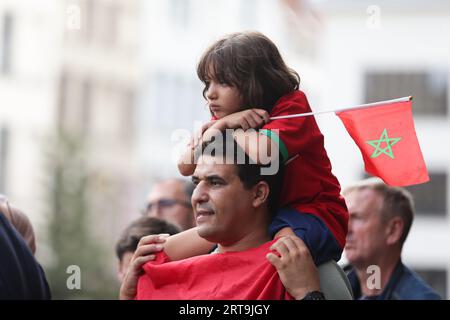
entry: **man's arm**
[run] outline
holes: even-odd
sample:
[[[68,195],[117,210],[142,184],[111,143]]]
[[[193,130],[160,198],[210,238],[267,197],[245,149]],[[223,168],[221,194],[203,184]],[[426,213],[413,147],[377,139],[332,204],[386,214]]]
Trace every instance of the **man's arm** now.
[[[119,300],[131,300],[135,298],[137,292],[138,278],[143,274],[142,266],[146,263],[155,259],[155,254],[163,249],[163,244],[166,240],[168,234],[161,234],[159,235],[149,235],[141,238],[131,260],[127,271],[121,285],[119,296]]]
[[[122,300],[127,300],[134,299],[137,293],[137,285],[139,277],[142,275],[142,267],[146,262],[155,260],[155,254],[163,250],[171,260],[179,260],[191,257],[196,255],[207,254],[212,249],[215,244],[209,242],[200,237],[195,227],[172,236],[168,236],[168,234],[150,235],[143,237],[140,241],[132,258],[128,269],[121,286],[119,297]]]

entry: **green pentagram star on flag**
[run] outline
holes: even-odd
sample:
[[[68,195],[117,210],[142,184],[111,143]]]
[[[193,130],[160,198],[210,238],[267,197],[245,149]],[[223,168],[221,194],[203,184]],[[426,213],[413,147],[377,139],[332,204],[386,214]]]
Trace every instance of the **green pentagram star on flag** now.
[[[387,129],[385,128],[382,133],[379,140],[370,140],[365,142],[375,148],[374,152],[372,153],[371,158],[375,158],[379,156],[384,153],[385,154],[389,156],[390,158],[394,159],[394,155],[391,147],[401,140],[401,137],[397,138],[389,138],[387,133]],[[380,149],[380,145],[384,142],[386,143],[386,147]]]
[[[346,110],[335,111],[360,150],[365,164],[365,170],[370,174],[382,178],[385,183],[394,186],[405,186],[423,183],[429,181],[429,177],[416,134],[414,126],[411,97],[407,97],[397,101],[379,102],[375,104]]]

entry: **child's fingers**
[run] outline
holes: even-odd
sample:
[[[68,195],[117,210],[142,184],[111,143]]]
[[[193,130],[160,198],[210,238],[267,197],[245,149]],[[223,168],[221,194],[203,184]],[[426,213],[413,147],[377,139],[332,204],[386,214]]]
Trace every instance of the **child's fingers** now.
[[[247,130],[251,127],[246,118],[242,118],[239,122],[239,126],[245,131]]]
[[[253,113],[248,113],[245,117],[245,119],[247,122],[249,126],[249,128],[255,128],[259,127],[259,125],[257,121],[254,117]]]
[[[265,121],[264,113],[260,111],[257,111],[260,109],[251,109],[253,115],[261,125],[265,124],[266,120]],[[264,111],[263,109],[262,111]]]
[[[270,120],[270,116],[268,112],[266,110],[262,109],[258,109],[254,108],[256,109],[251,109],[255,112],[263,119],[265,123],[268,123]]]
[[[257,125],[258,126],[253,128],[258,128],[264,125],[265,123],[264,118],[259,115],[255,110],[251,110],[251,115],[253,119],[257,124]]]

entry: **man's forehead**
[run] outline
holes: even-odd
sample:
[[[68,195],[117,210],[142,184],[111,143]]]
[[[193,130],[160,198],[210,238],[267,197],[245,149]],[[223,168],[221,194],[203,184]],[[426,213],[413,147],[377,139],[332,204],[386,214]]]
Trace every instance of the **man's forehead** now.
[[[169,180],[165,181],[161,181],[155,184],[151,190],[148,196],[150,200],[162,198],[172,198],[178,196],[184,196],[184,190],[182,185],[183,184],[178,181],[174,180]]]
[[[379,195],[374,190],[366,188],[368,189],[355,190],[350,192],[346,195],[346,203],[350,212],[357,211],[361,213],[367,209],[378,209],[380,204],[381,199]]]

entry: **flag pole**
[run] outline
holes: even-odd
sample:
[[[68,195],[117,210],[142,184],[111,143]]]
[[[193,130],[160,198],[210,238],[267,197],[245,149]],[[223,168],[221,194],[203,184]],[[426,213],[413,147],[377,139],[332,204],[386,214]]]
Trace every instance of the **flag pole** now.
[[[354,107],[341,109],[312,112],[296,114],[281,116],[270,117],[269,120],[285,119],[292,118],[302,117],[327,113],[333,113],[352,110],[362,109],[369,108],[381,105],[403,102],[411,101],[412,100],[412,96],[407,96],[405,97],[383,101],[372,103],[359,105]]]

